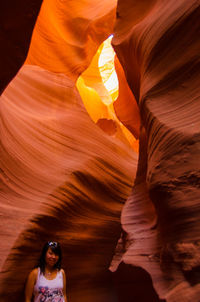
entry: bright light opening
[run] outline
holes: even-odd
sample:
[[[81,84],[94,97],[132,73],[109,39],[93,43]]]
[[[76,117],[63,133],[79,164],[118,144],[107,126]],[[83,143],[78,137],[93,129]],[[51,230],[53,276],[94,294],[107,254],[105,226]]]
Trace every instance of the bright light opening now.
[[[115,53],[111,45],[112,35],[103,43],[103,48],[102,48],[98,63],[99,70],[102,78],[103,83],[105,87],[108,91],[111,98],[103,101],[108,105],[112,103],[118,96],[118,80],[117,75],[115,70],[114,61]]]

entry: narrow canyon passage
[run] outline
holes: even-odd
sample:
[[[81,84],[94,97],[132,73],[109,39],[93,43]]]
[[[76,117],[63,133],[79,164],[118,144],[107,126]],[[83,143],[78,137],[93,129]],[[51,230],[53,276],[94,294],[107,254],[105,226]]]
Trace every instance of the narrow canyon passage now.
[[[200,174],[200,107],[199,98],[200,52],[199,31],[200,4],[198,0],[187,1],[157,0],[109,0],[65,1],[57,0],[29,1],[19,0],[17,6],[9,0],[0,5],[1,70],[0,75],[0,237],[0,302],[23,302],[24,288],[28,274],[36,264],[43,243],[48,240],[60,241],[63,251],[63,264],[67,277],[67,302],[154,302],[158,301],[177,302],[199,302],[200,292],[200,206],[199,202]]]

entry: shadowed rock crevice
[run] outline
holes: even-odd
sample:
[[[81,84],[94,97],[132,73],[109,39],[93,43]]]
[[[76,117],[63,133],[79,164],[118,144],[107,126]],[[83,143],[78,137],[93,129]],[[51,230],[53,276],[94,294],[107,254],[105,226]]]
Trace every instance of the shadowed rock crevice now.
[[[139,267],[128,265],[123,264],[125,263],[121,263],[118,268],[114,275],[115,284],[119,298],[118,302],[165,302],[165,300],[160,300],[153,286],[151,278],[149,274],[145,270]]]
[[[0,63],[0,95],[7,85],[12,79],[16,74],[24,62],[26,58],[28,51],[32,33],[39,11],[41,6],[42,0],[33,0],[29,1],[29,5],[25,4],[24,0],[13,1],[11,0],[1,1],[0,8],[0,46],[1,44],[0,55],[1,58]]]

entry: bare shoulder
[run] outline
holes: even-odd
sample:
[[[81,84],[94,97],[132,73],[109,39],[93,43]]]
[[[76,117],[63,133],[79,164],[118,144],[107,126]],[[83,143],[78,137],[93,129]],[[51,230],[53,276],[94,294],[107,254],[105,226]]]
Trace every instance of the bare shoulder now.
[[[29,275],[29,278],[36,280],[38,273],[38,268],[36,268],[32,270]]]
[[[65,276],[65,272],[62,268],[60,271],[62,272],[63,276]]]

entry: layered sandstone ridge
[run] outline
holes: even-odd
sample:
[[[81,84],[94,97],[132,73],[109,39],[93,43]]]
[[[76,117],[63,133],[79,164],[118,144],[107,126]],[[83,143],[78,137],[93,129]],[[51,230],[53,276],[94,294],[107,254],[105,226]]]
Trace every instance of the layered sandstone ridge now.
[[[200,293],[199,277],[200,259],[200,226],[199,222],[200,212],[199,198],[200,194],[200,167],[199,163],[200,155],[200,106],[199,97],[200,93],[199,82],[200,71],[199,58],[200,49],[199,32],[200,5],[199,1],[148,1],[148,6],[138,1],[118,1],[117,16],[113,45],[125,71],[128,82],[139,105],[144,133],[142,134],[138,172],[132,194],[129,198],[122,212],[122,225],[124,232],[122,240],[125,250],[120,252],[121,240],[119,243],[116,258],[113,262],[113,270],[121,258],[126,263],[144,268],[152,276],[153,284],[160,297],[170,301],[199,301]],[[131,11],[136,17],[134,19]]]
[[[99,2],[90,0],[84,1],[64,1],[44,0],[41,8],[40,13],[33,32],[31,44],[26,62],[27,64],[36,65],[48,70],[55,72],[64,73],[74,80],[88,67],[101,42],[102,42],[112,33],[115,19],[116,7],[116,0],[107,1],[105,0]]]
[[[13,38],[11,46],[6,45],[8,36],[4,35],[2,57],[5,62],[10,61],[12,65],[3,64],[7,75],[3,74],[2,90],[14,76],[25,59],[26,63],[7,87],[0,99],[0,119],[1,141],[0,147],[1,189],[1,202],[0,206],[1,218],[1,248],[0,301],[24,301],[24,285],[29,272],[36,264],[43,243],[48,239],[61,241],[64,256],[63,265],[68,277],[67,293],[70,301],[115,301],[115,293],[112,289],[110,273],[108,269],[120,231],[120,215],[122,207],[131,190],[137,163],[137,156],[129,146],[104,133],[91,119],[84,107],[76,86],[77,77],[86,69],[99,46],[113,31],[116,1],[78,1],[44,1],[31,38],[31,34],[36,16],[26,23],[21,23],[17,20],[30,14],[27,3],[21,1],[20,13],[10,25],[10,32],[24,42],[20,51],[20,59],[16,50],[18,40]],[[8,10],[3,6],[7,18],[3,19],[5,27],[7,21],[13,15],[12,6]],[[38,1],[37,12],[40,4]],[[29,46],[27,59],[26,54]]]
[[[43,242],[49,238],[60,241],[65,255],[63,265],[68,273],[69,284],[67,293],[72,301],[79,301],[81,296],[85,296],[85,301],[93,301],[95,296],[99,295],[99,301],[112,299],[112,295],[106,289],[105,281],[102,285],[99,279],[108,277],[106,271],[112,258],[120,227],[119,219],[122,206],[130,192],[137,163],[137,159],[130,148],[108,136],[92,122],[83,106],[74,82],[64,75],[50,72],[35,66],[24,65],[17,75],[4,92],[1,98],[1,209],[2,216],[1,221],[1,280],[0,293],[1,301],[22,301],[23,287],[28,273],[36,263]]]
[[[10,0],[1,5],[1,69],[0,86],[2,91],[7,87],[0,99],[0,190],[1,240],[0,259],[1,268],[0,279],[0,301],[23,302],[23,293],[26,277],[36,263],[43,242],[47,240],[60,240],[65,258],[63,264],[68,276],[68,297],[70,302],[117,302],[127,302],[131,300],[143,302],[156,302],[162,299],[168,302],[199,302],[200,262],[199,187],[199,151],[200,147],[199,130],[200,107],[199,102],[200,4],[198,0],[144,0],[98,1],[94,0],[78,1],[45,0],[41,1],[18,1],[17,12]],[[83,73],[90,64],[99,46],[112,32],[114,36],[112,42],[118,57],[115,62],[119,80],[119,94],[110,112],[101,102],[98,90],[91,90],[86,86],[91,81],[93,89],[100,84]],[[119,120],[140,142],[139,162],[137,168],[137,155],[124,138]],[[98,108],[102,111],[101,115],[88,104],[94,123],[83,106],[84,93]],[[109,266],[117,286],[113,288]],[[111,118],[114,109],[118,121]]]

